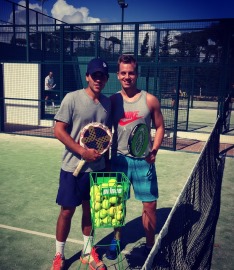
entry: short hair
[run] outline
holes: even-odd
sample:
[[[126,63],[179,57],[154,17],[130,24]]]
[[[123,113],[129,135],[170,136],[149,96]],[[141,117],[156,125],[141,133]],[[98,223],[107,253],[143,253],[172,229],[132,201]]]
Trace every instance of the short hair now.
[[[129,55],[121,55],[118,59],[117,67],[119,72],[120,63],[130,64],[133,63],[135,64],[135,71],[138,72],[138,64],[135,58],[133,57],[135,56]]]

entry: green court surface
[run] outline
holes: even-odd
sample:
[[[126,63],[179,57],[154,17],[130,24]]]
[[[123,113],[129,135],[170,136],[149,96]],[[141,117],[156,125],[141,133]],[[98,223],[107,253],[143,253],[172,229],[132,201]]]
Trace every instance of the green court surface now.
[[[55,229],[59,208],[55,202],[57,191],[63,145],[54,139],[32,137],[4,134],[0,134],[0,166],[1,170],[0,179],[0,199],[1,205],[0,230],[1,234],[0,247],[0,269],[5,270],[45,270],[50,269],[55,250]],[[200,154],[160,150],[156,162],[160,197],[158,201],[158,224],[156,234],[158,234],[192,170]],[[221,210],[216,232],[215,244],[213,253],[212,270],[233,270],[234,235],[233,231],[234,213],[233,205],[234,185],[233,171],[234,163],[234,158],[226,158],[222,190]],[[140,269],[145,260],[141,246],[144,241],[144,235],[141,223],[141,202],[135,200],[132,192],[132,197],[127,203],[127,210],[126,223],[123,229],[123,240],[122,261],[123,269]],[[81,209],[78,207],[73,219],[71,230],[65,251],[68,269],[85,269],[86,267],[80,267],[79,256],[83,246],[80,225]],[[107,261],[105,257],[105,251],[112,238],[112,228],[95,230],[95,242],[100,246],[99,250],[109,269],[118,269],[117,261]]]

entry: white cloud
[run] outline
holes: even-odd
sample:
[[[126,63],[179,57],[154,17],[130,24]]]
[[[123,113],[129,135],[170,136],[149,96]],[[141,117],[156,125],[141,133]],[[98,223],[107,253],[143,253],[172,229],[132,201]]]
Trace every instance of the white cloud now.
[[[29,3],[29,8],[37,11],[41,11],[41,6],[37,3],[33,4]],[[18,11],[24,10],[25,12],[25,8],[23,7],[21,7],[21,6],[25,6],[26,8],[26,1],[24,0],[20,1],[18,3],[20,6],[17,5],[16,6]]]
[[[15,23],[18,24],[25,24],[26,22],[26,4],[25,0],[22,0],[17,3],[20,5],[15,5],[16,8],[15,13]],[[32,4],[29,3],[29,8],[38,12],[42,12],[42,8],[38,3]],[[30,17],[29,15],[29,24],[35,24],[36,22],[36,15],[32,13]],[[13,13],[11,13],[8,21],[12,23],[13,21]],[[51,21],[51,20],[49,21],[44,15],[44,23],[50,23]],[[43,17],[39,15],[39,23],[41,23],[42,18]],[[43,13],[47,15],[48,15],[47,11],[44,8]]]
[[[67,3],[66,0],[57,0],[57,1],[53,6],[52,10],[51,11],[52,17],[65,22],[68,23],[100,23],[101,19],[89,16],[89,9],[85,7],[83,7],[77,8]],[[17,3],[22,6],[20,6],[16,5],[16,24],[25,24],[26,18],[26,9],[23,7],[26,7],[26,3],[25,0],[22,0]],[[30,4],[29,2],[29,8],[36,11],[41,12],[42,10],[40,3]],[[43,19],[43,23],[52,23],[51,19],[47,18],[49,17],[44,16]],[[36,17],[34,16],[30,16],[30,24],[35,24],[36,22]],[[13,21],[13,14],[11,13],[8,21],[11,22]],[[43,12],[43,13],[47,15],[49,14],[44,5]],[[41,21],[41,16],[39,16],[39,24]]]
[[[98,18],[90,17],[89,14],[89,9],[85,7],[83,7],[77,8],[72,5],[68,4],[65,0],[57,0],[57,1],[53,6],[51,13],[54,18],[61,20],[67,23],[99,23],[102,21]]]

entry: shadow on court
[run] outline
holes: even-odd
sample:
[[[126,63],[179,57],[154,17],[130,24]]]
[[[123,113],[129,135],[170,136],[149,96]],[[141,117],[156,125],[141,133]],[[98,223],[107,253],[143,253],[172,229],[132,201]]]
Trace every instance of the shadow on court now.
[[[145,237],[145,235],[142,224],[141,217],[138,217],[138,218],[131,221],[126,224],[125,229],[125,233],[129,236],[126,238],[132,240],[132,243],[135,243],[131,250],[126,254],[125,253],[126,264],[128,265],[128,269],[141,269],[147,257],[144,253],[144,251],[145,239],[143,242],[139,240]],[[158,234],[161,230],[164,225],[171,210],[171,208],[159,208],[161,209],[157,209],[157,221],[156,234]]]
[[[65,266],[64,270],[68,270],[73,263],[77,261],[79,261],[81,253],[81,251],[75,254],[71,257],[68,259],[67,258],[65,262]]]
[[[141,216],[140,216],[126,223],[122,230],[122,239],[121,243],[122,259],[123,260],[118,263],[122,263],[124,269],[140,269],[144,263],[146,258],[144,254],[144,244],[141,239],[145,237],[144,230],[142,224]],[[98,248],[98,253],[102,259],[105,264],[107,265],[108,269],[118,269],[122,268],[118,265],[117,259],[112,261],[107,260],[105,256],[107,248],[113,237],[113,233],[112,232],[106,236],[96,243],[96,245]],[[172,208],[162,208],[157,210],[157,225],[156,234],[158,234],[162,228]],[[68,270],[75,262],[78,263],[78,269],[88,269],[87,265],[82,265],[79,260],[81,254],[81,250],[68,259],[66,259],[65,270]],[[131,248],[125,249],[128,244]]]

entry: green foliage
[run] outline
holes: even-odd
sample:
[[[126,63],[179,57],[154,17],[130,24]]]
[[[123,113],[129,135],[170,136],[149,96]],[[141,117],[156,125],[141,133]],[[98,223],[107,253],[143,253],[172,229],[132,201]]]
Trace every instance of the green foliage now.
[[[142,43],[140,53],[142,57],[143,55],[143,57],[147,55],[149,48],[149,33],[147,32],[143,41],[143,45]]]
[[[155,61],[156,53],[156,42],[154,42],[153,46],[151,48],[151,52],[150,59],[151,57],[153,61]]]
[[[120,45],[121,44],[121,40],[120,40],[116,37],[112,36],[108,38],[105,40],[110,41],[114,44],[119,44]]]
[[[160,55],[163,56],[169,56],[170,52],[169,54],[170,44],[172,40],[170,37],[168,30],[166,34],[163,38],[162,42],[160,44],[160,52],[161,50]]]

